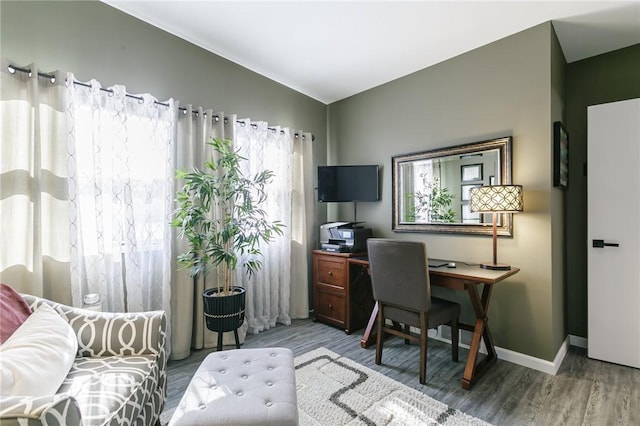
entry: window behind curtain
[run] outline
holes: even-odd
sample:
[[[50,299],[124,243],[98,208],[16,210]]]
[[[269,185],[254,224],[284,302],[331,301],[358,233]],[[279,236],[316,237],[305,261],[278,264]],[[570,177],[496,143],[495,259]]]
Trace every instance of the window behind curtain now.
[[[71,128],[69,135],[72,267],[72,289],[74,302],[89,292],[101,294],[106,309],[116,311],[137,311],[155,309],[169,310],[171,251],[171,233],[169,222],[172,208],[174,113],[172,100],[166,105],[158,105],[150,95],[144,95],[137,99],[127,96],[124,86],[115,86],[104,91],[97,82],[91,81],[91,87],[70,84],[68,115]]]

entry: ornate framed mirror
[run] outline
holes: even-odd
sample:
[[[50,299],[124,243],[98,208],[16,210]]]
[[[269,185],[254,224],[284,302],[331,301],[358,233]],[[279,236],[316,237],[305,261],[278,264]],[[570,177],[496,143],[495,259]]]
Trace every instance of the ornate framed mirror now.
[[[481,186],[511,184],[511,136],[491,140],[408,154],[392,156],[392,230],[396,232],[423,232],[492,235],[492,219],[491,214],[472,213],[469,208],[470,204],[469,194],[472,187]],[[498,235],[512,236],[512,214],[500,214],[498,224]]]

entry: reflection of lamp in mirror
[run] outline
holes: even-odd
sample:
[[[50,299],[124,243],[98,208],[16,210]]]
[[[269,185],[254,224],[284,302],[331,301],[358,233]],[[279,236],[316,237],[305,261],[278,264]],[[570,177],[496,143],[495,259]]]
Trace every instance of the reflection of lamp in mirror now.
[[[495,186],[487,186],[472,188],[470,194],[471,201],[470,209],[472,212],[489,213],[493,213],[493,263],[481,264],[481,268],[497,270],[509,270],[511,265],[497,264],[497,217],[499,213],[513,213],[523,211],[523,193],[522,186],[518,185],[497,185]]]

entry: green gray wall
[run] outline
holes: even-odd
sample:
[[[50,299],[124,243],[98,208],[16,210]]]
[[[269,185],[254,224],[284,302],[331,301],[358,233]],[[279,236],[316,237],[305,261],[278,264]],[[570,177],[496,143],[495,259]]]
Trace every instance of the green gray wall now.
[[[555,188],[550,192],[551,200],[550,216],[551,224],[552,285],[551,302],[552,323],[553,325],[551,338],[552,346],[558,348],[566,338],[565,292],[566,274],[566,244],[565,231],[566,227],[564,202],[565,194],[563,190]],[[565,77],[566,61],[557,37],[552,28],[551,49],[551,122],[561,121],[565,122],[564,116],[565,110]],[[553,126],[551,130],[550,147],[551,151],[549,161],[553,165]],[[551,166],[551,181],[553,185],[553,166]]]
[[[626,48],[569,64],[566,71],[567,79],[566,97],[567,101],[566,125],[570,144],[570,182],[567,194],[567,217],[571,219],[567,221],[567,311],[568,333],[576,336],[587,337],[587,192],[587,180],[584,170],[587,148],[587,106],[640,97],[640,43]],[[613,150],[616,142],[611,141]]]
[[[551,23],[546,23],[336,103],[329,105],[329,161],[334,164],[352,164],[375,163],[382,165],[382,200],[377,203],[359,203],[358,217],[374,229],[374,235],[426,241],[430,256],[472,262],[490,260],[492,247],[491,238],[444,234],[394,234],[391,230],[391,155],[432,149],[506,136],[513,136],[513,182],[524,186],[524,213],[514,215],[514,238],[499,238],[498,256],[501,262],[518,266],[521,270],[517,275],[496,286],[492,298],[490,317],[495,343],[500,347],[552,361],[564,338],[562,244],[562,192],[552,185],[552,143],[553,121],[561,119],[563,105],[564,63]],[[469,321],[473,313],[465,294],[450,294],[464,305],[463,318]],[[353,218],[351,205],[330,214],[330,219]]]

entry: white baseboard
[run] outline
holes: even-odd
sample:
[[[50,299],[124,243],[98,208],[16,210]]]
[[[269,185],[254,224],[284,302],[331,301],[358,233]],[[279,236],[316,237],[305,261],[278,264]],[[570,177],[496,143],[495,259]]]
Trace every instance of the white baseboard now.
[[[568,350],[569,342],[569,338],[567,337],[560,347],[553,361],[553,362],[541,359],[524,354],[501,348],[496,347],[496,352],[499,358],[510,362],[550,374],[556,375],[565,356]]]
[[[565,356],[568,350],[570,340],[570,336],[567,337],[559,349],[553,361],[553,362],[531,356],[506,349],[498,347],[495,348],[498,358],[509,362],[549,374],[556,375]],[[439,328],[437,334],[434,339],[451,344],[451,340],[443,338]],[[486,354],[486,349],[483,342],[480,349],[480,352]],[[460,342],[458,346],[468,349],[469,345]]]

